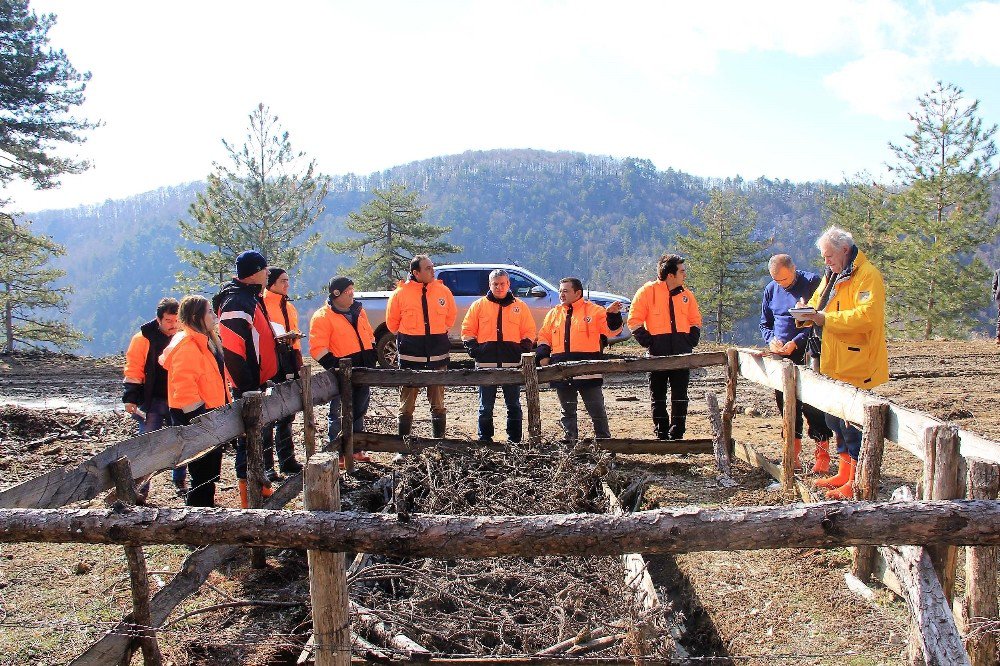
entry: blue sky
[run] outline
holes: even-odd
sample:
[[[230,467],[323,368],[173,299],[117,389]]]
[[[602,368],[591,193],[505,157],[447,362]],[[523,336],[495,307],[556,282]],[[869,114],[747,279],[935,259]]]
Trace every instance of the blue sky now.
[[[886,143],[902,141],[918,97],[940,79],[962,87],[990,125],[1000,120],[1000,2],[895,2],[891,0],[712,2],[500,2],[378,1],[202,1],[33,0],[32,9],[59,15],[50,37],[79,69],[93,72],[83,116],[105,122],[74,152],[95,162],[88,174],[65,177],[61,189],[45,192],[14,188],[15,207],[27,211],[92,203],[204,178],[225,155],[220,139],[242,143],[248,115],[261,100],[280,117],[296,149],[306,151],[326,174],[365,173],[416,160],[473,149],[530,148],[649,158],[659,169],[673,168],[700,176],[840,181],[862,170],[881,176],[891,155]]]

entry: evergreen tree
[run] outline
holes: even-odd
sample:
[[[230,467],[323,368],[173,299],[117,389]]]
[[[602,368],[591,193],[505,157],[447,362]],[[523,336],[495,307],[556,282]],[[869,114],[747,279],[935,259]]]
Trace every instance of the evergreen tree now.
[[[75,349],[88,338],[65,322],[44,317],[42,311],[54,309],[65,314],[68,310],[67,295],[73,292],[69,286],[57,287],[54,283],[65,276],[65,271],[46,267],[50,260],[65,255],[65,248],[45,236],[33,234],[25,224],[17,224],[13,218],[0,213],[0,314],[3,318],[3,353],[11,353],[18,344],[41,350],[50,345],[62,350]]]
[[[177,247],[178,258],[192,266],[193,271],[176,275],[179,286],[190,291],[211,290],[232,275],[236,257],[245,250],[254,249],[263,253],[271,265],[280,266],[292,273],[306,253],[314,247],[320,238],[318,233],[306,234],[324,210],[323,200],[328,190],[329,177],[316,174],[314,159],[304,164],[305,154],[292,149],[288,132],[283,130],[278,119],[262,102],[249,116],[249,129],[242,149],[222,139],[230,164],[212,163],[215,171],[208,176],[207,188],[190,207],[191,221],[179,220],[181,237],[195,246]]]
[[[57,188],[59,175],[79,173],[90,167],[89,162],[54,153],[58,145],[84,142],[81,133],[98,125],[68,115],[70,110],[84,101],[84,93],[90,73],[77,73],[63,51],[49,47],[48,32],[57,20],[54,14],[37,15],[29,9],[27,0],[1,0],[0,5],[0,58],[2,62],[0,77],[0,189],[16,179],[30,182],[38,189]],[[10,200],[0,197],[0,205],[6,205]]]
[[[898,233],[904,244],[894,264],[894,286],[897,291],[889,301],[901,315],[903,332],[928,339],[934,334],[957,335],[966,333],[975,322],[973,316],[985,299],[984,288],[991,273],[975,253],[998,236],[997,217],[989,215],[991,184],[997,179],[996,148],[993,140],[997,126],[984,128],[978,114],[978,101],[967,103],[960,88],[939,82],[934,89],[918,99],[919,111],[909,115],[915,126],[902,145],[889,144],[898,161],[889,168],[899,180],[900,191],[895,202],[899,212]]]
[[[451,231],[451,227],[436,226],[421,221],[428,207],[418,203],[418,194],[401,185],[391,185],[388,190],[372,189],[374,198],[363,206],[359,212],[351,212],[346,223],[347,228],[362,236],[329,244],[331,250],[337,253],[356,255],[356,263],[350,271],[358,289],[393,289],[397,281],[407,275],[411,258],[418,254],[428,254],[436,257],[461,252],[462,248],[438,239]]]
[[[746,197],[733,190],[714,190],[710,192],[709,202],[695,206],[693,214],[701,219],[701,224],[685,222],[686,235],[677,237],[678,245],[686,257],[685,267],[688,271],[687,285],[695,292],[705,321],[715,332],[715,341],[721,342],[725,334],[732,332],[735,322],[747,315],[759,300],[763,268],[771,241],[754,240],[757,215]]]

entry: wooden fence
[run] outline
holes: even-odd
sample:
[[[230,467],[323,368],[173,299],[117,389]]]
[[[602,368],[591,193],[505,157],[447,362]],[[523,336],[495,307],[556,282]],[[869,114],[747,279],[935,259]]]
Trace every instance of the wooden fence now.
[[[888,551],[888,545],[930,544],[941,586],[911,585],[918,595],[946,595],[949,561],[953,572],[955,545],[975,546],[976,580],[984,578],[985,555],[1000,544],[1000,508],[986,484],[970,481],[970,500],[960,500],[962,462],[972,455],[985,460],[987,478],[1000,459],[1000,444],[947,427],[926,415],[896,406],[802,368],[739,349],[672,357],[578,362],[536,368],[531,353],[519,369],[432,372],[341,368],[277,386],[267,396],[253,395],[200,417],[189,426],[168,428],[117,443],[73,469],[57,470],[0,492],[0,541],[111,543],[129,547],[136,610],[122,625],[155,629],[178,602],[202,583],[209,572],[240,546],[254,546],[254,563],[262,563],[262,546],[299,546],[309,551],[313,608],[330,609],[315,619],[317,663],[349,663],[351,638],[342,630],[349,610],[343,568],[343,551],[454,557],[532,556],[546,554],[601,555],[797,547],[880,546],[890,554],[889,565],[922,573],[923,549]],[[529,444],[541,440],[541,419],[537,388],[540,383],[585,374],[631,373],[724,365],[727,379],[724,405],[719,414],[714,394],[708,396],[715,437],[696,441],[600,440],[594,445],[613,452],[713,452],[725,479],[732,454],[771,471],[789,490],[799,488],[806,503],[814,499],[794,477],[787,445],[780,467],[731,435],[738,377],[783,390],[827,412],[864,425],[866,447],[859,466],[868,476],[858,484],[869,503],[830,502],[734,509],[674,509],[610,515],[500,516],[419,516],[402,523],[395,516],[339,512],[336,460],[316,454],[311,409],[337,395],[350,396],[349,386],[526,385]],[[251,444],[260,428],[299,411],[306,412],[306,511],[278,511],[302,489],[301,475],[292,476],[265,503],[259,492],[264,473],[259,450],[250,451],[250,487],[251,510],[118,508],[111,510],[57,510],[69,503],[90,499],[112,487],[124,488],[121,460],[127,459],[132,477],[168,470],[246,432]],[[929,462],[918,501],[874,503],[883,438]],[[142,544],[181,543],[210,545],[192,555],[180,574],[143,607]],[[954,624],[941,631],[941,618],[921,611],[928,600],[912,597],[920,650],[928,663],[968,663]],[[350,400],[342,400],[345,427],[340,449],[350,466],[355,443],[369,450],[415,451],[428,446],[478,447],[478,443],[351,432]],[[157,663],[154,630],[139,631],[140,642],[112,631],[73,663],[109,663],[141,646],[146,663]],[[972,618],[996,618],[995,565],[992,604],[984,591],[967,604]]]

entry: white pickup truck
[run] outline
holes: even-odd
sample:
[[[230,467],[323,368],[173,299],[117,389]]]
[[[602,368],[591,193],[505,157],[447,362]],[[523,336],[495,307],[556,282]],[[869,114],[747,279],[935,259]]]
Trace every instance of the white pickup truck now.
[[[536,326],[540,326],[547,312],[559,303],[558,287],[519,266],[500,264],[452,264],[436,266],[436,277],[449,287],[455,298],[458,310],[456,321],[449,334],[453,349],[462,350],[461,327],[464,316],[473,302],[487,293],[489,273],[495,269],[503,269],[509,273],[511,284],[511,291],[528,305],[536,322]],[[395,336],[389,332],[385,324],[386,305],[391,291],[357,292],[354,298],[362,302],[375,332],[378,361],[382,367],[396,367],[396,347]],[[631,302],[629,298],[605,292],[585,290],[585,298],[605,307],[618,300],[623,304],[623,316],[627,317],[627,312]],[[632,336],[626,325],[619,335],[609,340],[609,345],[624,341]]]

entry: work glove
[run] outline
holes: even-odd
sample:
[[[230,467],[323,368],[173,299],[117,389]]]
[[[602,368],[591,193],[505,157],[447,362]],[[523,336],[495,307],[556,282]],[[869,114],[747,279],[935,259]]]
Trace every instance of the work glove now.
[[[640,326],[633,331],[633,336],[638,343],[644,348],[649,349],[652,343],[652,337],[644,327]]]

